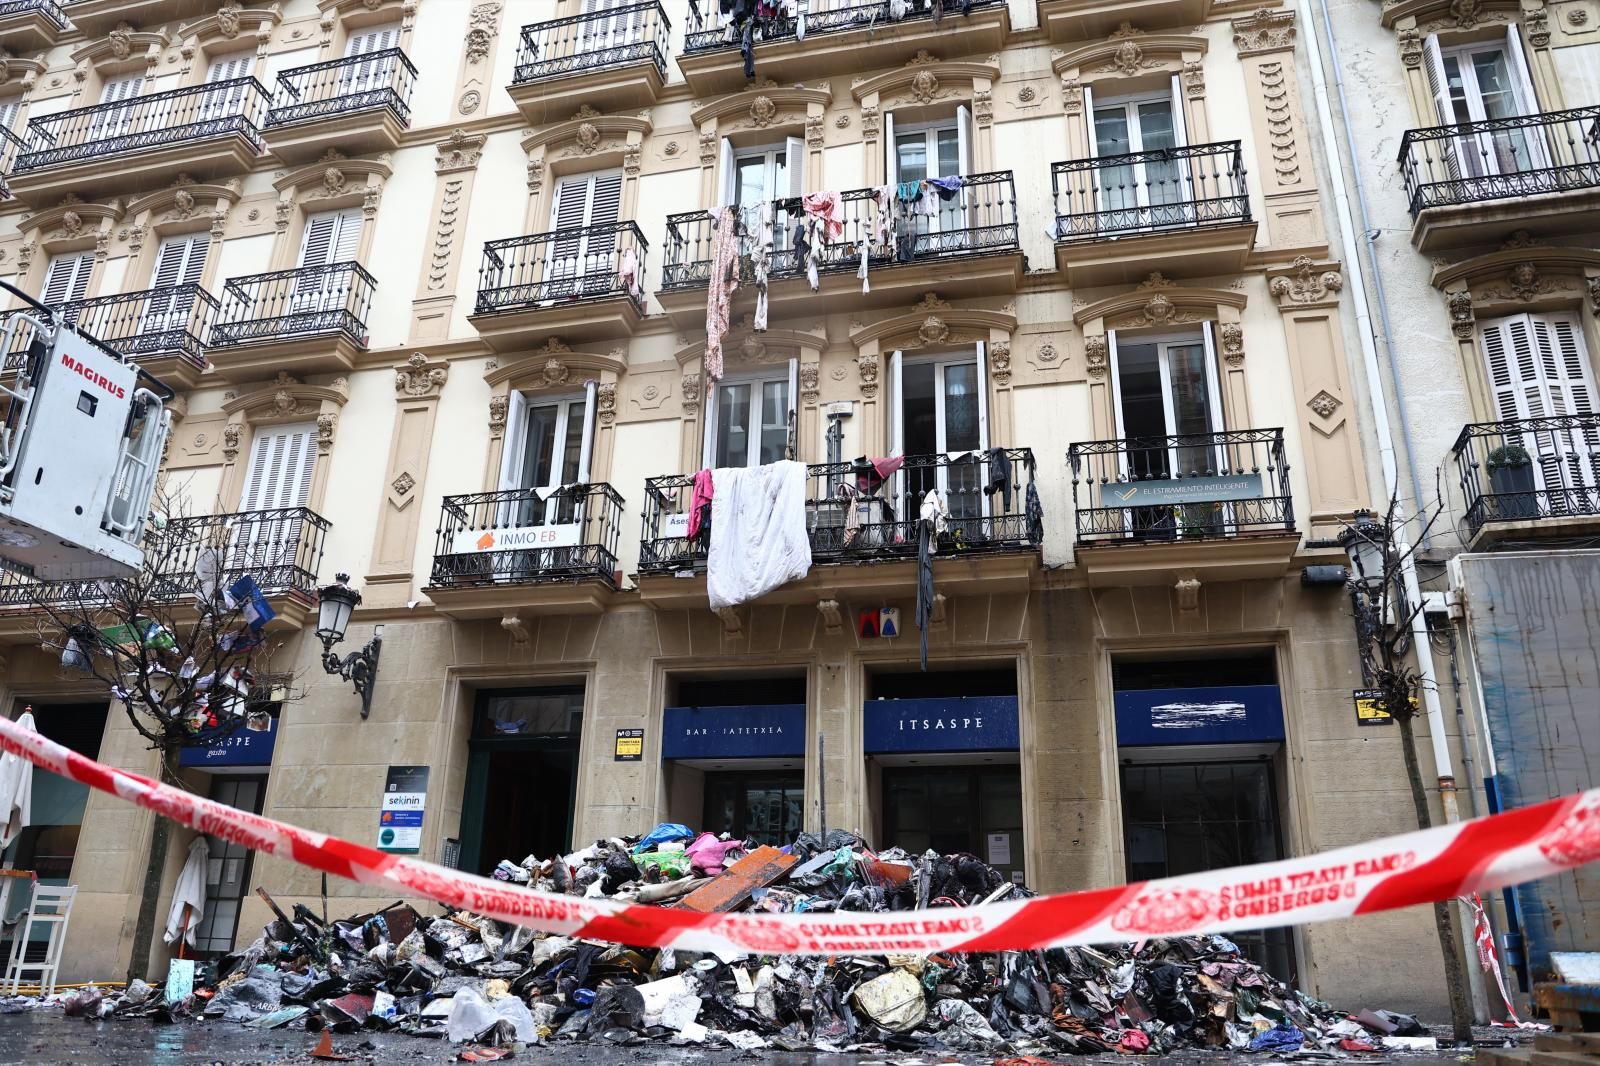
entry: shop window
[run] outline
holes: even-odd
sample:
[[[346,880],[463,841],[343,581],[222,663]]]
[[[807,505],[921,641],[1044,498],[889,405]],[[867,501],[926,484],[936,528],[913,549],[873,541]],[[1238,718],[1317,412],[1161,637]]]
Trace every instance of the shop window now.
[[[239,912],[247,892],[252,866],[253,850],[237,842],[214,836],[208,838],[208,856],[205,912],[195,931],[195,950],[202,956],[214,958],[232,951],[238,927]],[[218,775],[213,777],[209,795],[211,800],[258,816],[262,810],[267,779],[263,776]]]
[[[742,772],[718,771],[706,773],[704,781],[705,809],[701,830],[774,846],[791,844],[803,826],[804,776],[803,771],[759,770]]]

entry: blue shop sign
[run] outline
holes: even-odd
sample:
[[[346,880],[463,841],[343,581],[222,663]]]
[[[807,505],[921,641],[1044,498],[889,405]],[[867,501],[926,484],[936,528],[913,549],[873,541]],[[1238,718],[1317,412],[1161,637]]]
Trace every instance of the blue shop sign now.
[[[803,705],[750,705],[703,707],[669,707],[665,709],[662,745],[662,759],[803,757],[806,747],[806,709]]]
[[[248,766],[269,766],[272,761],[279,721],[274,715],[269,720],[269,729],[265,731],[252,731],[242,726],[205,744],[181,749],[178,764],[183,767]]]
[[[1117,745],[1129,746],[1279,742],[1285,738],[1280,689],[1275,685],[1243,685],[1119,691],[1115,694]]]
[[[1019,749],[1018,699],[1014,696],[971,697],[868,700],[864,704],[864,749],[867,754],[883,754],[907,752],[963,752]]]

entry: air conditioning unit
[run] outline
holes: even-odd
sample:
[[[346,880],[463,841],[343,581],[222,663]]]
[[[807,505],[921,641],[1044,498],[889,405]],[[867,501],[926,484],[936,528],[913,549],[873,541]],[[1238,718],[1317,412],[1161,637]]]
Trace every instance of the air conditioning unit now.
[[[8,355],[8,371],[0,384],[0,564],[44,580],[87,580],[133,576],[143,563],[143,542],[162,451],[171,426],[162,402],[172,393],[115,352],[30,299],[28,308],[8,314],[0,331],[0,351]]]

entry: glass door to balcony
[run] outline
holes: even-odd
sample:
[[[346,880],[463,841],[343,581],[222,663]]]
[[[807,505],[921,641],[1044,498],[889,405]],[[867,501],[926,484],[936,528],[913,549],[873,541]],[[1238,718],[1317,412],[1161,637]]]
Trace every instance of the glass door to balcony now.
[[[227,567],[229,572],[221,581],[225,587],[238,577],[250,573],[262,588],[283,587],[301,567],[300,552],[301,532],[304,522],[302,508],[308,507],[317,455],[315,422],[256,427],[244,486],[231,530]]]
[[[1595,414],[1594,376],[1577,317],[1567,314],[1519,315],[1482,324],[1481,339],[1498,415],[1502,421],[1556,419],[1562,416]],[[1545,495],[1552,513],[1594,513],[1600,506],[1592,497],[1596,492],[1596,453],[1600,451],[1600,439],[1594,432],[1551,421],[1521,429],[1510,427],[1487,457],[1488,491],[1499,497],[1501,510],[1518,507],[1522,491],[1535,490]],[[1517,482],[1531,476],[1531,484]]]
[[[937,488],[945,498],[954,526],[968,541],[980,536],[988,500],[982,489],[986,467],[986,407],[982,394],[984,382],[976,356],[966,355],[905,363],[896,374],[898,445],[905,456],[936,458],[933,464],[910,463],[901,472],[903,487],[901,520],[908,523],[917,518],[927,491]]]
[[[966,109],[962,108],[956,122],[894,128],[893,182],[899,183],[958,177],[970,171],[969,161],[970,145],[963,131]],[[939,196],[937,212],[925,215],[917,212],[924,205],[921,201],[912,208],[919,233],[953,233],[966,228],[962,209],[963,199],[959,192],[947,200]],[[923,197],[938,195],[924,187]]]
[[[1105,219],[1104,228],[1117,230],[1175,224],[1189,220],[1176,206],[1187,202],[1182,162],[1159,154],[1181,145],[1181,115],[1176,109],[1172,95],[1153,95],[1095,102],[1093,132],[1096,158],[1139,155],[1139,161],[1097,168],[1099,210]]]
[[[755,239],[761,239],[762,207],[764,203],[801,196],[803,191],[804,145],[800,138],[788,138],[784,145],[744,150],[728,150],[723,202],[736,207],[743,230]],[[791,217],[775,210],[774,216],[773,250],[780,253],[790,247],[790,227],[800,217],[798,211]]]
[[[524,494],[507,502],[498,523],[509,528],[571,525],[582,519],[577,497],[569,491],[570,487],[587,481],[594,414],[593,388],[588,389],[580,396],[538,399],[537,403],[517,392],[517,430],[507,436],[507,458],[502,471],[502,489],[524,490]],[[573,536],[554,546],[570,546],[579,543],[582,537]]]
[[[345,53],[346,58],[372,56],[359,62],[343,65],[334,96],[339,97],[355,96],[363,93],[380,91],[390,86],[398,58],[393,54],[378,56],[374,54],[398,48],[401,34],[400,23],[392,23],[355,32],[347,39]]]
[[[1441,49],[1435,36],[1428,36],[1425,47],[1429,85],[1440,122],[1447,126],[1474,124],[1538,113],[1514,23],[1504,42],[1484,43]],[[1521,173],[1550,166],[1547,150],[1533,128],[1508,128],[1472,133],[1440,143],[1450,172],[1474,178]]]
[[[1114,377],[1119,433],[1127,442],[1121,475],[1129,483],[1214,475],[1226,469],[1223,449],[1206,439],[1224,429],[1215,363],[1203,336],[1118,341],[1113,347]],[[1198,503],[1179,506],[1130,507],[1124,528],[1157,531],[1170,528],[1173,534],[1218,532],[1227,519],[1222,504]],[[1192,435],[1202,440],[1181,444],[1169,438]]]
[[[197,286],[201,279],[209,252],[210,234],[203,232],[166,238],[159,248],[156,265],[139,329],[140,334],[156,334],[187,329],[195,301],[194,288],[178,290],[178,286]]]
[[[618,220],[623,179],[621,172],[600,172],[564,177],[558,183],[552,208],[551,237],[544,286],[535,286],[539,302],[552,302],[563,299],[610,292],[617,275],[617,235],[612,228]]]
[[[711,466],[716,467],[755,467],[779,461],[787,457],[790,438],[790,379],[780,373],[773,376],[721,382],[716,385],[714,423],[711,430],[714,443]]]

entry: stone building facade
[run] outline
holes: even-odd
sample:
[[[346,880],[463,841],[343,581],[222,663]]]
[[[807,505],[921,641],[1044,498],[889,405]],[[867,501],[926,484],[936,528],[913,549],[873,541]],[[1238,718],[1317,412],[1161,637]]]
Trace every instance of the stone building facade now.
[[[1353,307],[1300,12],[1249,0],[1159,0],[1136,11],[1084,0],[949,0],[865,25],[816,0],[802,41],[781,21],[755,42],[753,78],[705,0],[613,5],[544,0],[294,0],[220,8],[178,0],[82,0],[0,20],[0,117],[10,122],[0,237],[3,280],[79,312],[179,391],[165,483],[197,515],[231,516],[248,565],[268,569],[289,690],[266,754],[198,756],[192,787],[297,824],[377,844],[381,798],[395,769],[428,769],[419,855],[477,869],[671,819],[765,838],[820,825],[853,827],[874,844],[971,851],[1047,893],[1314,851],[1412,827],[1397,730],[1359,726],[1351,695],[1362,684],[1347,596],[1301,575],[1344,554],[1310,546],[1380,495]],[[792,458],[807,464],[810,575],[752,603],[709,610],[703,544],[688,536],[695,471]],[[24,857],[81,886],[64,974],[107,977],[126,965],[151,819],[106,796],[60,795],[62,830]],[[1241,937],[1246,947],[1320,997],[1435,1009],[1441,965],[1425,912]],[[31,703],[43,727],[119,766],[153,766],[119,711],[41,652],[26,589],[9,592],[1,682],[8,711]],[[207,948],[250,940],[266,916],[256,885],[287,906],[319,897],[318,875],[280,860],[238,855],[219,880]],[[373,709],[321,669],[314,591],[346,572],[364,595],[341,653],[383,632]],[[773,218],[765,329],[758,328],[754,263],[741,258],[718,382],[707,349],[707,297],[724,205],[756,244]],[[921,670],[913,522],[930,487],[950,503]],[[819,249],[815,289],[795,241],[805,193],[837,191],[844,231]],[[881,231],[875,189],[959,177],[956,195],[915,206]],[[329,884],[331,911],[380,902],[352,884]]]

